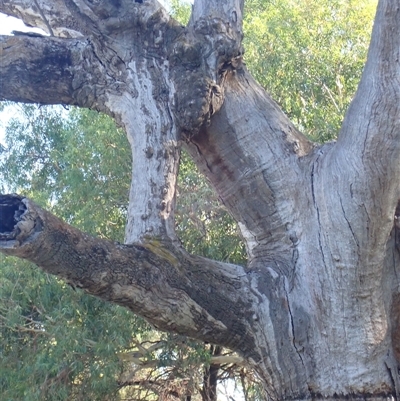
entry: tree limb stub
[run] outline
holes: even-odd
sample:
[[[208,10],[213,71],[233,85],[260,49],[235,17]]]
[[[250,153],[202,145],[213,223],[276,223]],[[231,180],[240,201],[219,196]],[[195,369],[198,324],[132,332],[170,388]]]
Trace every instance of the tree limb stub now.
[[[124,245],[94,238],[70,226],[24,197],[15,194],[0,196],[0,251],[6,254],[26,259],[35,263],[45,271],[62,278],[72,285],[83,289],[91,294],[126,307],[139,314],[160,329],[180,333],[205,341],[221,344],[240,351],[256,360],[254,341],[246,322],[250,303],[245,275],[241,267],[217,262],[189,255],[170,244],[152,239],[139,245]]]
[[[176,108],[175,113],[181,130],[189,137],[197,133],[203,125],[208,125],[212,116],[219,111],[224,101],[224,82],[227,70],[233,70],[241,65],[243,52],[242,43],[243,34],[242,29],[242,1],[226,2],[219,2],[204,0],[195,2],[192,15],[186,30],[173,43],[169,60],[171,67],[171,75],[176,87]]]

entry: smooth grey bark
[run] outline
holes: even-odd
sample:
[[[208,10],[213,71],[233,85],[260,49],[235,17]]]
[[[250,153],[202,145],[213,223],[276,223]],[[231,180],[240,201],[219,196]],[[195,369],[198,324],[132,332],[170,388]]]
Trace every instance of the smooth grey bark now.
[[[249,74],[242,62],[242,1],[196,0],[188,27],[178,25],[156,1],[38,1],[19,0],[0,4],[0,11],[41,27],[52,36],[44,38],[1,37],[0,73],[6,78],[0,89],[0,98],[30,102],[74,104],[107,112],[126,130],[133,151],[133,172],[125,246],[91,238],[64,224],[23,197],[9,196],[1,198],[2,223],[0,246],[4,252],[32,260],[44,269],[95,295],[126,306],[164,330],[174,331],[238,350],[258,372],[268,399],[386,399],[398,396],[400,351],[399,238],[397,205],[400,198],[399,177],[399,84],[400,12],[397,0],[380,0],[367,63],[356,95],[349,109],[337,142],[321,145],[310,143],[294,126]],[[175,185],[181,145],[186,147],[241,228],[249,258],[246,268],[216,262],[185,254],[174,234]],[[47,48],[58,62],[50,67],[52,84],[39,91],[49,65],[42,61]],[[34,47],[43,50],[35,55]]]

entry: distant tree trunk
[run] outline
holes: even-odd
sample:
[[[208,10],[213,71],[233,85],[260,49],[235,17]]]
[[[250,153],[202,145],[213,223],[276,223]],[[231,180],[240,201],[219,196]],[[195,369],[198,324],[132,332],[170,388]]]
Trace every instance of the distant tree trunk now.
[[[126,306],[162,330],[176,332],[233,349],[245,357],[257,373],[265,389],[266,400],[349,399],[387,400],[399,395],[400,263],[397,242],[400,159],[400,8],[397,0],[380,0],[368,58],[359,88],[346,116],[337,142],[320,145],[309,142],[292,124],[275,103],[251,77],[242,62],[242,0],[195,0],[189,26],[179,26],[155,0],[131,1],[48,0],[0,2],[0,11],[46,30],[48,37],[0,36],[0,97],[14,101],[71,104],[107,112],[126,130],[133,152],[132,182],[125,245],[93,238],[65,224],[24,197],[9,195],[0,197],[0,245],[2,252],[31,260],[43,269],[98,297]],[[174,234],[174,216],[176,179],[181,145],[187,149],[241,229],[248,253],[248,263],[244,268],[187,254]],[[208,381],[212,398],[215,380],[210,370]]]
[[[221,367],[217,364],[212,364],[205,368],[203,379],[203,386],[200,391],[203,401],[217,401],[217,394],[218,374]],[[213,356],[220,356],[222,352],[222,347],[218,346],[210,346],[210,354]]]

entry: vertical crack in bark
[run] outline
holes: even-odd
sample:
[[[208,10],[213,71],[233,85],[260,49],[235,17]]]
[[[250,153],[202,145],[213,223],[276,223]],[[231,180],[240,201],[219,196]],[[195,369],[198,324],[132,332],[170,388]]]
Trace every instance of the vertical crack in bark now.
[[[284,289],[285,292],[290,318],[291,327],[293,339],[293,346],[295,350],[298,355],[304,370],[306,376],[308,376],[307,369],[300,351],[297,346],[296,343],[294,320],[291,308],[289,296],[287,289],[285,284]],[[291,390],[293,394],[293,392],[292,385],[291,386]],[[291,382],[291,378],[289,378],[290,380],[290,384]],[[308,382],[307,384],[307,385],[309,389]],[[311,393],[310,388],[309,391]]]
[[[296,276],[296,272],[297,264],[299,257],[299,252],[297,248],[298,241],[297,243],[293,242],[293,246],[294,248],[292,254],[292,262],[293,266],[292,273],[290,279],[290,284],[289,293],[293,291],[295,284]]]
[[[395,243],[395,248],[397,249],[393,249],[391,253],[392,257],[392,264],[395,278],[397,283],[399,282],[399,279],[397,271],[397,265],[396,250],[398,253],[398,250],[396,245]],[[396,237],[397,233],[395,231],[395,242],[397,238]]]
[[[315,171],[315,167],[320,157],[319,155],[316,160],[314,162],[312,166],[311,178],[312,196],[315,209],[316,209],[318,222],[318,237],[319,247],[321,251],[321,253],[323,264],[326,270],[327,263],[326,265],[325,257],[322,244],[321,235],[321,228],[320,213],[319,208],[317,204],[315,193],[315,179],[314,175]]]
[[[368,136],[369,131],[371,122],[371,120],[369,120],[367,126],[365,130],[365,136],[363,142],[363,146],[361,159],[363,164],[364,164],[364,159],[366,152]]]
[[[400,253],[400,200],[396,209],[396,210],[394,218],[394,247],[392,247],[392,253],[391,251],[392,259],[392,265],[395,279],[398,284],[399,280],[398,271],[397,261],[398,257],[397,257]]]
[[[398,252],[400,253],[400,201],[399,199],[395,212],[394,220],[395,238],[395,246]]]
[[[337,193],[340,203],[343,214],[344,217],[347,223],[351,233],[357,246],[357,253],[359,254],[360,247],[359,242],[354,231],[353,230],[351,225],[346,215],[346,213],[343,204],[342,199],[339,193]]]
[[[399,400],[400,398],[400,386],[399,371],[399,367],[397,362],[391,350],[389,350],[387,356],[385,360],[385,365],[387,369],[394,388],[395,390],[396,399]]]

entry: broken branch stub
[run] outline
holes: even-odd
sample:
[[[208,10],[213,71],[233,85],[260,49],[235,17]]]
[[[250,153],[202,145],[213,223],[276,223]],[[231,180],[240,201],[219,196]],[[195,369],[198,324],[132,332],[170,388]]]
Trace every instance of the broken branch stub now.
[[[26,219],[22,219],[23,214],[26,212],[26,208],[23,197],[15,194],[10,195],[0,195],[0,241],[8,241],[10,246],[12,246],[12,241],[18,241],[22,235],[26,234],[32,226]]]

